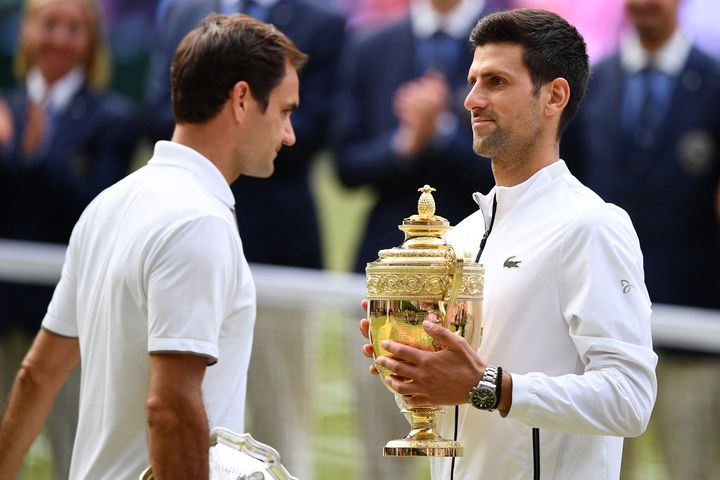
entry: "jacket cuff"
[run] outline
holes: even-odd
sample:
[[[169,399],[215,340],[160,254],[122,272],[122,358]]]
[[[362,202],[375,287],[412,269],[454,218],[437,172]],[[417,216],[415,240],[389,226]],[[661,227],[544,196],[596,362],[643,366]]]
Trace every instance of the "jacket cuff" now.
[[[512,373],[512,402],[510,410],[508,414],[505,418],[518,419],[526,418],[533,396],[535,395],[534,388],[531,377],[527,375],[523,375]]]

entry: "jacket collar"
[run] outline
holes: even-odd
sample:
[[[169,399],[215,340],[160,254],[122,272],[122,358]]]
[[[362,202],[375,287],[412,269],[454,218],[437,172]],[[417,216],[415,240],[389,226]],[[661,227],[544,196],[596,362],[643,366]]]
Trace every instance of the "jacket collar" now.
[[[477,192],[472,195],[482,212],[485,221],[485,225],[489,225],[492,214],[493,199],[497,196],[497,214],[509,211],[527,191],[561,176],[570,173],[566,163],[560,159],[545,167],[520,184],[510,187],[494,186],[487,195]]]

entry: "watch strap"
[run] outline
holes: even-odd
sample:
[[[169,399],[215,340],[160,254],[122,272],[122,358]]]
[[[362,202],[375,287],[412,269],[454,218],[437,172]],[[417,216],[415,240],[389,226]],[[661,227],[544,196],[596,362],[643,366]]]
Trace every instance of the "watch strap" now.
[[[498,389],[498,380],[500,371],[497,367],[490,365],[486,365],[483,377],[480,382],[480,384],[489,384],[494,385],[495,389],[495,404],[486,410],[492,413],[499,403],[499,399],[497,395]]]
[[[496,409],[499,405],[501,400],[502,393],[502,389],[503,371],[502,367],[497,367],[496,391],[496,404],[492,408],[492,410]]]

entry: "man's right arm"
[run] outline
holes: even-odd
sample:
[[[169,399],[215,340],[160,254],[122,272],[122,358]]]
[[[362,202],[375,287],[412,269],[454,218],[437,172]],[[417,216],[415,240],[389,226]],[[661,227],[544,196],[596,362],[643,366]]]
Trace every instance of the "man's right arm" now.
[[[5,411],[0,422],[0,480],[13,480],[25,455],[44,424],[56,395],[80,359],[79,339],[60,336],[42,328],[22,363],[14,382]]]
[[[147,413],[149,450],[152,469],[156,478],[182,478],[204,480],[208,478],[209,472],[208,456],[209,448],[209,435],[208,422],[203,401],[201,387],[208,359],[204,356],[189,354],[158,353],[151,355],[151,370],[150,387],[146,407]]]

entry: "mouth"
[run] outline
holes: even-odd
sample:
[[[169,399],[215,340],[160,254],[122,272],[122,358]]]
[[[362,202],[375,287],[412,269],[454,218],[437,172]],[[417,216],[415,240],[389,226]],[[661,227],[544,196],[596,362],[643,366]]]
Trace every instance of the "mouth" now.
[[[472,123],[475,124],[489,123],[494,121],[492,117],[480,115],[479,112],[472,115]]]
[[[477,128],[489,125],[490,124],[494,123],[494,120],[486,118],[478,117],[474,117],[472,120],[472,126],[473,128]]]

